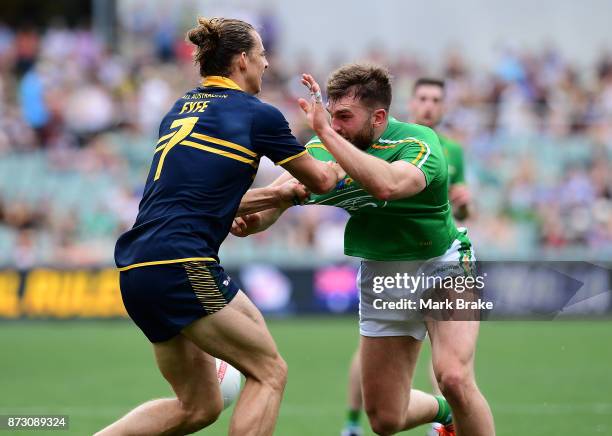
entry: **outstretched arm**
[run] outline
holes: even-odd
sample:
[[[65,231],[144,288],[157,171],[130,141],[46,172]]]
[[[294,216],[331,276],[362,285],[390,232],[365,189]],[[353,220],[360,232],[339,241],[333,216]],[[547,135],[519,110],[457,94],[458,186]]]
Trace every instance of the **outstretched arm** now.
[[[314,158],[307,153],[284,164],[282,167],[307,187],[311,191],[317,194],[323,194],[332,190],[340,180],[344,178],[346,174],[338,164],[330,162],[323,162]]]
[[[258,233],[264,231],[277,221],[284,211],[288,209],[288,205],[287,207],[281,207],[273,209],[268,209],[264,211],[235,218],[230,231],[234,236],[245,237],[255,233]]]
[[[301,203],[308,195],[308,191],[303,185],[289,177],[283,177],[280,183],[276,183],[280,178],[272,184],[266,187],[260,188],[249,189],[242,198],[236,216],[242,216],[273,208],[279,208],[285,205],[290,205],[295,201]]]
[[[285,172],[267,187],[250,189],[242,198],[236,216],[241,216],[273,208],[287,208],[296,203],[301,204],[308,196],[311,191],[320,194],[330,191],[341,180],[346,176],[345,171],[336,162],[321,162],[308,155],[298,157],[284,165]],[[319,187],[324,189],[309,190],[306,186],[292,177],[294,175],[303,179],[327,174],[332,173],[331,179],[323,181]],[[331,187],[326,185],[332,183]]]
[[[245,237],[251,234],[260,232],[265,230],[277,221],[283,212],[296,203],[301,203],[306,199],[309,194],[305,187],[295,180],[289,172],[284,172],[268,186],[260,189],[277,190],[284,187],[285,189],[292,187],[297,191],[297,195],[289,197],[289,201],[281,201],[273,206],[249,212],[240,213],[240,207],[230,231],[234,235],[240,237]],[[243,199],[244,202],[246,196],[255,189],[247,191]],[[248,205],[245,203],[243,210],[246,210]],[[241,207],[243,206],[241,201]]]

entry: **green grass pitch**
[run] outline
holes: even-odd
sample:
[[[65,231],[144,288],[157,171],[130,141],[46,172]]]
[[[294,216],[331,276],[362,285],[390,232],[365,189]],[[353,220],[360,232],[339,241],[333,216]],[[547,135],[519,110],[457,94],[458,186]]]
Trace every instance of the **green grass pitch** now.
[[[70,431],[36,433],[90,435],[144,400],[169,395],[170,390],[156,370],[149,344],[134,325],[121,321],[97,322],[90,321],[39,322],[16,321],[0,324],[0,343],[2,347],[0,362],[0,414],[66,414],[70,416]],[[482,324],[477,363],[478,382],[493,408],[499,436],[561,436],[612,435],[612,321],[512,322],[487,322]],[[269,326],[290,369],[289,381],[276,432],[280,436],[338,435],[345,416],[345,392],[348,362],[358,340],[355,320],[343,317],[269,320]],[[199,433],[210,435],[226,435],[230,410],[212,427]],[[425,347],[415,381],[416,387],[426,390]],[[404,434],[425,435],[423,427]]]

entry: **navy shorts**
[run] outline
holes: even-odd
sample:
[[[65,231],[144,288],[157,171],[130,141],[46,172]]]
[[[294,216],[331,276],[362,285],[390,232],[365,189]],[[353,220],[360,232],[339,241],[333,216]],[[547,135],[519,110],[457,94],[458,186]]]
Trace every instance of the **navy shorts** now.
[[[177,263],[143,266],[120,272],[120,285],[123,302],[129,315],[151,342],[162,342],[170,339],[180,333],[183,328],[198,319],[221,310],[234,298],[239,289],[236,283],[232,281],[219,264],[205,261],[190,261]]]

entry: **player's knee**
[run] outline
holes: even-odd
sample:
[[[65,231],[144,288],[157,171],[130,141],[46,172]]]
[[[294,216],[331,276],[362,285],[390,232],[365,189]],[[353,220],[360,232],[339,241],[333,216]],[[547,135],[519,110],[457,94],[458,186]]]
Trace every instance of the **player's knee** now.
[[[381,404],[374,404],[366,399],[365,406],[365,410],[373,432],[379,435],[390,435],[399,432],[402,428],[403,423],[401,420],[402,413],[389,402],[384,402]]]
[[[209,399],[205,399],[206,402],[196,406],[196,405],[191,406],[183,404],[182,406],[183,412],[183,421],[185,429],[190,432],[195,432],[210,425],[216,421],[220,415],[223,409],[223,403],[220,398],[216,401]]]
[[[473,383],[472,377],[468,371],[462,368],[453,368],[441,371],[437,376],[440,389],[445,398],[453,405],[458,406],[465,403],[467,399],[469,390]]]
[[[368,408],[367,413],[370,424],[373,432],[379,435],[392,435],[402,430],[402,424],[399,414],[393,413],[390,409],[384,408]]]
[[[246,378],[251,378],[261,383],[270,387],[276,391],[282,392],[284,390],[287,380],[288,368],[286,363],[282,357],[278,354],[273,357],[268,357],[262,361],[256,366],[257,370],[249,374],[245,374]]]
[[[278,355],[271,364],[271,368],[270,375],[268,382],[274,389],[279,391],[283,391],[286,385],[287,381],[288,371],[288,367],[284,359],[279,355]]]

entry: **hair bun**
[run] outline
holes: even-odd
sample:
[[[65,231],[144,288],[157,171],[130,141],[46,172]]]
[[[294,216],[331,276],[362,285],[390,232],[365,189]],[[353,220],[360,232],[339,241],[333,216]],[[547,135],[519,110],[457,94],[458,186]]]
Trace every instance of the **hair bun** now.
[[[195,28],[189,31],[188,35],[188,39],[195,45],[203,48],[207,51],[216,49],[220,36],[219,27],[220,19],[216,18],[209,19],[202,17],[197,19],[199,25]]]
[[[232,61],[236,55],[249,52],[255,45],[256,41],[253,34],[254,30],[253,26],[246,22],[236,19],[216,17],[210,18],[199,17],[195,28],[188,31],[185,39],[195,45],[193,56],[194,62],[200,66],[200,75],[204,77],[213,75],[230,76],[232,68]]]

